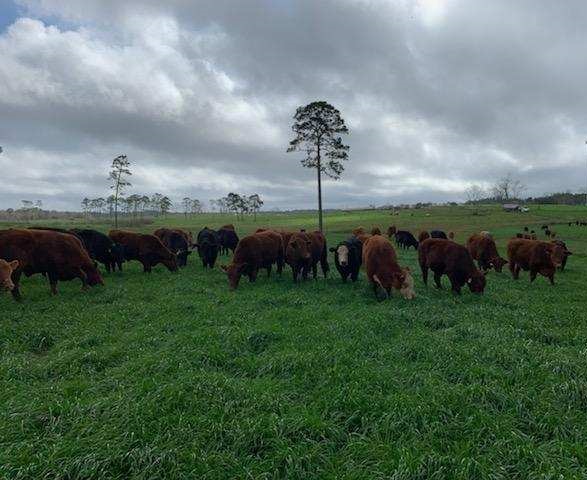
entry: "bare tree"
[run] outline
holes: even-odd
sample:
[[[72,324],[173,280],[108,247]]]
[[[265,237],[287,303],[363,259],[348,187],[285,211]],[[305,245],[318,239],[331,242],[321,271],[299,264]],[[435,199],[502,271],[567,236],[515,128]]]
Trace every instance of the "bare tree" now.
[[[526,190],[526,186],[518,179],[513,178],[512,174],[508,173],[507,175],[498,180],[492,188],[492,196],[498,200],[506,201],[513,199],[519,199],[522,192]]]
[[[184,197],[182,201],[182,205],[184,208],[184,214],[187,219],[188,214],[190,211],[192,204],[192,199],[191,199],[188,197]]]
[[[257,194],[253,194],[248,197],[248,202],[250,210],[253,212],[254,216],[254,221],[256,221],[258,211],[260,210],[264,203],[260,196]]]
[[[467,188],[464,192],[467,198],[468,202],[473,203],[477,202],[481,200],[487,196],[487,192],[483,188],[478,185],[474,184]]]
[[[125,177],[132,175],[129,168],[130,164],[126,155],[120,155],[113,160],[112,165],[112,169],[109,177],[112,182],[111,189],[114,189],[114,204],[115,228],[118,228],[118,206],[120,197],[124,194],[124,188],[132,185]]]
[[[301,162],[304,167],[315,168],[317,172],[318,194],[319,230],[323,231],[322,194],[321,177],[322,173],[334,179],[338,179],[344,169],[342,161],[348,160],[348,153],[349,147],[343,143],[340,134],[348,134],[348,129],[339,111],[327,102],[323,101],[317,101],[296,109],[292,128],[296,137],[291,141],[287,152],[305,151],[306,156]]]

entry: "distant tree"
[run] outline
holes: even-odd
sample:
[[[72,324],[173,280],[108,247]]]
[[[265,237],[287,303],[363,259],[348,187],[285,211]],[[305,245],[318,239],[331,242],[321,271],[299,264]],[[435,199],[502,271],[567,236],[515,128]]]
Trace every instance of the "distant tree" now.
[[[130,163],[126,155],[120,155],[113,160],[111,168],[110,177],[109,177],[112,182],[111,187],[114,191],[114,206],[115,228],[118,228],[118,206],[120,197],[124,195],[124,189],[132,184],[125,178],[132,175],[130,169]]]
[[[90,205],[90,201],[86,196],[82,201],[81,203],[83,212],[86,217],[87,217]]]
[[[162,196],[161,200],[159,205],[161,214],[164,216],[170,211],[173,205],[171,199],[167,196]]]
[[[290,143],[287,152],[304,151],[306,156],[301,162],[304,167],[315,168],[317,172],[318,194],[319,230],[323,231],[322,194],[321,177],[322,173],[334,179],[338,179],[344,169],[343,161],[348,160],[348,154],[349,146],[343,144],[340,134],[348,134],[348,130],[342,117],[337,109],[325,101],[316,101],[296,110],[292,129],[296,136]]]
[[[254,219],[256,222],[257,214],[258,212],[263,205],[264,202],[258,194],[253,194],[248,197],[248,204],[251,211],[252,211],[254,215]]]
[[[492,194],[495,199],[501,201],[507,201],[513,199],[519,199],[522,193],[526,188],[519,179],[514,179],[510,172],[507,175],[498,180],[492,188]]]
[[[156,193],[151,196],[150,201],[150,208],[155,212],[158,214],[161,212],[161,204],[163,197],[163,195],[159,193]]]
[[[226,206],[228,210],[233,212],[238,216],[240,209],[242,201],[241,196],[238,194],[232,192],[227,195],[226,200]]]
[[[469,203],[473,203],[477,202],[481,200],[487,196],[487,192],[483,188],[478,185],[474,184],[467,188],[464,193]]]
[[[107,197],[106,202],[106,206],[108,210],[108,214],[111,218],[113,215],[114,211],[114,207],[115,199],[114,195],[111,195]]]
[[[188,213],[190,213],[192,205],[192,199],[191,199],[188,197],[184,197],[182,201],[182,205],[184,209],[184,214],[187,219]]]
[[[203,209],[202,204],[199,199],[193,199],[190,206],[192,215],[193,214],[196,214],[201,213]]]

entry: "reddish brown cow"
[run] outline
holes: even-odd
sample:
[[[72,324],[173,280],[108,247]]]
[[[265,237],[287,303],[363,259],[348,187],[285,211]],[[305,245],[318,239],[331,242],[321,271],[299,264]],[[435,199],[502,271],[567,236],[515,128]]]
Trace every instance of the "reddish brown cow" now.
[[[400,291],[404,298],[409,299],[416,297],[413,288],[413,280],[409,268],[401,268],[398,263],[396,253],[389,240],[380,235],[376,235],[369,238],[363,245],[363,264],[366,270],[368,280],[372,284],[377,299],[381,301],[387,298],[391,295],[392,288]]]
[[[297,282],[300,273],[305,281],[310,268],[312,257],[312,242],[309,235],[304,232],[297,232],[295,233],[290,233],[284,236],[282,235],[285,247],[285,261],[291,268],[294,282]]]
[[[163,245],[160,239],[153,235],[137,233],[119,230],[111,230],[108,235],[114,241],[124,246],[125,258],[128,260],[138,260],[143,266],[144,272],[150,273],[153,267],[158,264],[162,264],[173,272],[178,270],[177,260],[176,255]]]
[[[530,271],[530,281],[533,282],[539,274],[549,279],[550,283],[554,286],[554,275],[557,267],[561,267],[565,255],[563,247],[557,244],[541,241],[515,238],[510,240],[507,247],[508,251],[509,267],[513,277],[516,281],[519,277],[520,270]]]
[[[0,231],[0,256],[7,261],[18,260],[18,267],[12,273],[12,281],[14,285],[11,293],[16,300],[21,300],[20,289],[20,278],[23,272],[27,277],[38,273],[45,274],[49,280],[52,294],[56,294],[58,281],[66,281],[78,278],[82,281],[83,288],[104,283],[95,265],[82,245],[81,241],[75,236],[47,230],[28,230],[10,229]]]
[[[483,271],[487,271],[491,268],[494,268],[496,272],[501,272],[504,265],[508,263],[505,259],[499,256],[495,242],[491,237],[479,234],[474,234],[467,240],[467,248],[472,258],[477,261],[479,268]]]
[[[12,291],[14,288],[14,284],[11,277],[13,272],[17,269],[19,265],[19,261],[15,260],[10,262],[0,259],[0,290],[7,290]]]
[[[441,283],[441,276],[446,273],[451,283],[452,290],[457,294],[461,294],[461,289],[466,283],[472,293],[483,293],[486,283],[484,274],[477,269],[469,252],[465,247],[447,239],[442,239],[430,238],[421,243],[418,250],[418,257],[425,285],[427,285],[429,269],[433,271],[435,284],[437,288],[442,288]]]
[[[427,239],[430,238],[430,235],[428,231],[421,231],[418,236],[418,241],[421,242],[422,242]]]
[[[242,275],[248,275],[250,282],[255,282],[259,268],[266,268],[269,277],[274,263],[277,265],[277,272],[281,275],[284,259],[284,252],[283,243],[281,235],[275,232],[267,230],[244,237],[239,242],[235,250],[231,265],[220,267],[227,273],[230,289],[236,289]]]

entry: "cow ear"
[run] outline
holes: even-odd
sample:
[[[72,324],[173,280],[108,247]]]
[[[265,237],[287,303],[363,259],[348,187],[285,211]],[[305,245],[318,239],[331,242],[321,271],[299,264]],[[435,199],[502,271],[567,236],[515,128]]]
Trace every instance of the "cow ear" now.
[[[11,262],[10,261],[9,265],[12,270],[16,270],[19,266],[20,264],[18,260],[15,260]]]

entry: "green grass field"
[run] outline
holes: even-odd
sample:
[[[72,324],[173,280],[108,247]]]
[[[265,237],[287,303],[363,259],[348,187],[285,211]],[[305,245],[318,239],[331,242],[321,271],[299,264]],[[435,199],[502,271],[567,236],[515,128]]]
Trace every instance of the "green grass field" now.
[[[347,236],[353,227],[394,224],[413,231],[437,227],[456,232],[459,243],[476,230],[491,230],[504,257],[506,240],[525,225],[536,229],[548,222],[574,253],[554,288],[541,276],[530,286],[527,272],[515,283],[508,273],[489,273],[486,294],[453,296],[445,277],[443,291],[423,287],[414,251],[399,251],[400,263],[413,268],[418,297],[412,302],[395,297],[378,304],[363,275],[357,284],[342,284],[331,258],[331,278],[293,285],[289,268],[283,276],[267,279],[263,271],[254,285],[242,280],[238,290],[230,293],[225,276],[219,270],[204,272],[194,253],[187,268],[174,274],[158,266],[150,276],[142,273],[139,263],[130,263],[123,274],[104,274],[106,285],[81,293],[79,281],[60,283],[58,297],[50,297],[48,284],[40,275],[22,281],[23,302],[17,305],[6,293],[0,297],[0,479],[24,479],[319,478],[380,479],[583,479],[587,477],[587,298],[585,286],[587,227],[566,227],[566,220],[587,219],[587,208],[541,206],[526,214],[509,214],[485,206],[475,215],[465,207],[404,211],[397,217],[378,211],[328,213],[325,220],[329,245]],[[314,215],[268,214],[236,223],[232,217],[210,214],[187,220],[177,215],[140,228],[150,232],[162,225],[184,226],[193,230],[234,221],[241,236],[261,226],[315,228]]]

